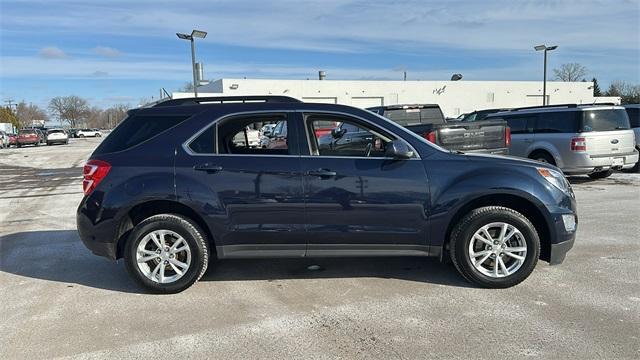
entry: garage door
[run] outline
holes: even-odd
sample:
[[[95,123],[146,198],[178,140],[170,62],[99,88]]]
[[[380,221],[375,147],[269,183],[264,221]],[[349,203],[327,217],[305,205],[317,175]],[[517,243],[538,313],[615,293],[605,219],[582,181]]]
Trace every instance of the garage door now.
[[[337,102],[337,98],[335,97],[304,97],[301,99],[305,102],[317,103],[321,103],[336,104]]]
[[[351,105],[357,107],[361,108],[365,108],[377,106],[382,106],[383,104],[383,97],[352,97],[351,100]]]

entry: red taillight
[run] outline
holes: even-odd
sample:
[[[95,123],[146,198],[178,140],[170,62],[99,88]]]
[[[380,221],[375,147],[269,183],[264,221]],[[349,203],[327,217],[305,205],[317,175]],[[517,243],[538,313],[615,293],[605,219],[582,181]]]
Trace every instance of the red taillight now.
[[[435,143],[436,143],[436,133],[433,131],[426,133],[422,136],[430,142]]]
[[[571,147],[570,147],[572,151],[587,151],[586,140],[584,137],[576,137],[571,139]]]
[[[505,143],[506,147],[509,147],[511,144],[511,132],[510,127],[507,126],[505,129]]]
[[[89,195],[105,177],[108,173],[111,167],[110,163],[100,160],[90,160],[83,166],[83,190],[85,195]]]

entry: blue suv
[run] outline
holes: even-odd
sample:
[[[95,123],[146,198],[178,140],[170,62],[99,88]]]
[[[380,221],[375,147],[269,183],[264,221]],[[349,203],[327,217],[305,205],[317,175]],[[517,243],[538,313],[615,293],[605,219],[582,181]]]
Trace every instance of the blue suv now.
[[[83,242],[93,253],[113,259],[124,258],[128,271],[140,284],[154,292],[173,293],[186,289],[202,277],[211,259],[248,258],[355,256],[432,256],[452,262],[465,279],[484,287],[501,288],[512,286],[527,278],[540,258],[552,264],[561,263],[574,242],[577,222],[575,197],[561,170],[551,165],[508,157],[450,152],[369,111],[341,105],[305,103],[283,96],[239,97],[172,99],[148,107],[129,111],[128,117],[98,146],[84,167],[84,196],[77,211],[78,231]],[[259,147],[248,140],[248,135],[267,125],[277,131],[263,133]],[[357,132],[360,140],[348,142],[345,132]],[[336,127],[329,135],[322,131],[329,123]]]

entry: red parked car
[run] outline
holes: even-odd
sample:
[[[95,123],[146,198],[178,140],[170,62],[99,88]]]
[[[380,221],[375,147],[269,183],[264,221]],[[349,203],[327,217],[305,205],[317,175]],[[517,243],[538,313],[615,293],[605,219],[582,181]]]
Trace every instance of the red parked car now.
[[[16,142],[16,146],[19,148],[25,145],[32,145],[39,146],[41,139],[35,129],[19,129]]]
[[[8,139],[9,139],[8,143],[8,147],[12,146],[17,146],[17,135],[15,134],[8,134]]]

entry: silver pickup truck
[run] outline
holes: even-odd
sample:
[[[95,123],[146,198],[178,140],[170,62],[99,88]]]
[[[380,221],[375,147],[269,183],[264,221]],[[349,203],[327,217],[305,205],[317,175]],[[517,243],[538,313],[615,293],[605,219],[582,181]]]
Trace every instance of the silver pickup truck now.
[[[401,125],[430,141],[448,150],[470,152],[478,152],[504,155],[509,153],[510,132],[504,120],[490,120],[471,122],[447,122],[438,104],[415,104],[396,105],[373,107],[367,109]]]

